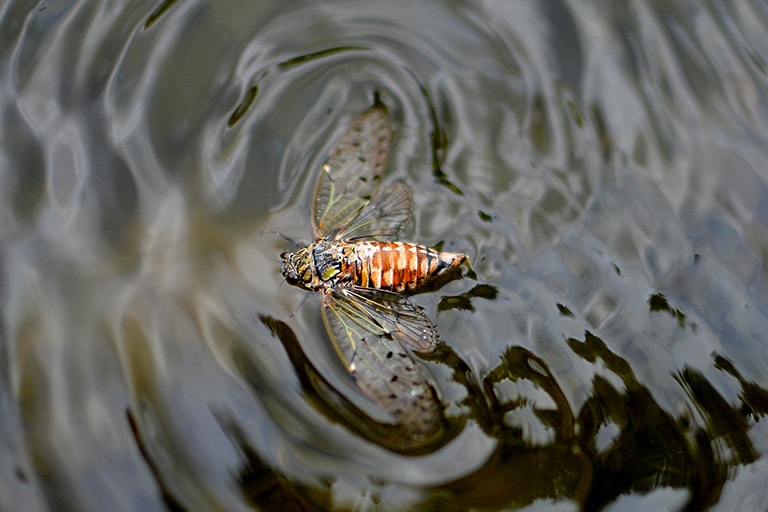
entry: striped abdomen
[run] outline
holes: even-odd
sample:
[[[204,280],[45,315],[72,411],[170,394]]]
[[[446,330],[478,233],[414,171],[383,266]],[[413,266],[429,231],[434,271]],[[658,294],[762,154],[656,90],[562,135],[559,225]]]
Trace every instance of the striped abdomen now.
[[[440,276],[456,268],[467,259],[462,253],[439,252],[420,245],[398,242],[372,242],[366,241],[355,243],[355,254],[357,262],[353,281],[357,285],[365,287],[383,289],[399,292],[413,291],[426,281]]]

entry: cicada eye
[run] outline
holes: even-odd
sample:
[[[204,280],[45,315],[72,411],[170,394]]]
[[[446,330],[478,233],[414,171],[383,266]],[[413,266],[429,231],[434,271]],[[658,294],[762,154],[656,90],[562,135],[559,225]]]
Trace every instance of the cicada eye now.
[[[280,253],[281,260],[282,259],[287,259],[290,255],[291,253],[288,251],[284,251]]]
[[[283,265],[282,272],[281,272],[286,282],[290,285],[294,285],[294,286],[299,284],[299,277],[297,273],[293,267],[288,265]]]

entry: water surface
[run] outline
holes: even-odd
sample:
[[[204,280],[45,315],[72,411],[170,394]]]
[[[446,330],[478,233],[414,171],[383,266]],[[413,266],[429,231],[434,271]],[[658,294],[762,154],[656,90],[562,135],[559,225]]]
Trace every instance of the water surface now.
[[[0,510],[502,510],[755,510],[767,503],[768,317],[768,11],[762,2],[583,1],[385,2],[33,2],[13,0],[0,9]],[[419,360],[433,380],[446,419],[442,437],[416,444],[382,426],[381,412],[365,401],[336,358],[320,320],[318,300],[282,283],[278,259],[289,242],[264,230],[309,242],[311,200],[320,164],[352,118],[370,105],[377,93],[393,115],[397,133],[387,179],[405,181],[415,192],[414,222],[404,238],[469,254],[476,274],[415,299],[436,323],[443,343],[438,351]]]

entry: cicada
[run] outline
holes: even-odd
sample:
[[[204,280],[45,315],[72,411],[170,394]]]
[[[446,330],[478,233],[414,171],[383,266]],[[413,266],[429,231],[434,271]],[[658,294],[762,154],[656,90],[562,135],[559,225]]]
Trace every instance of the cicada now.
[[[414,358],[411,351],[426,353],[433,351],[438,341],[437,330],[421,307],[412,303],[407,297],[425,290],[427,284],[461,275],[460,266],[468,260],[465,254],[438,251],[425,246],[396,240],[409,221],[412,210],[412,195],[405,183],[397,182],[385,187],[380,187],[392,141],[392,121],[386,108],[378,102],[355,118],[322,167],[312,207],[314,242],[293,252],[282,252],[282,273],[287,283],[321,294],[323,319],[326,330],[342,363],[364,394],[387,413],[394,423],[414,436],[430,436],[439,429],[441,418],[439,403],[425,371]]]

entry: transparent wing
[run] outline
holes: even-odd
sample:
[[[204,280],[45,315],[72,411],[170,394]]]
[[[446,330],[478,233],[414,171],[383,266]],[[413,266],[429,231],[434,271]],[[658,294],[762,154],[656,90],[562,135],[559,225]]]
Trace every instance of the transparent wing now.
[[[343,314],[350,319],[360,328],[379,337],[390,337],[405,347],[410,347],[420,352],[431,352],[439,341],[437,331],[421,307],[414,305],[407,297],[395,292],[354,286],[354,287],[333,288],[324,298],[324,302],[333,310]]]
[[[396,423],[408,429],[415,435],[425,436],[435,433],[440,427],[441,416],[437,401],[424,371],[405,347],[409,346],[424,351],[431,350],[437,342],[437,334],[434,327],[421,309],[402,296],[392,292],[359,288],[336,288],[323,295],[323,317],[326,329],[343,363],[362,391],[375,403],[388,413]]]
[[[396,236],[410,215],[411,205],[410,193],[404,184],[395,184],[384,193],[376,195],[390,150],[392,135],[392,122],[384,105],[375,105],[362,113],[355,119],[329,156],[328,161],[324,164],[319,178],[313,206],[313,217],[315,236],[334,238],[370,236],[385,237]]]
[[[395,183],[379,192],[371,201],[367,203],[352,222],[336,234],[335,238],[347,240],[364,238],[385,239],[395,239],[407,224],[412,211],[412,202],[410,190],[404,183]]]

